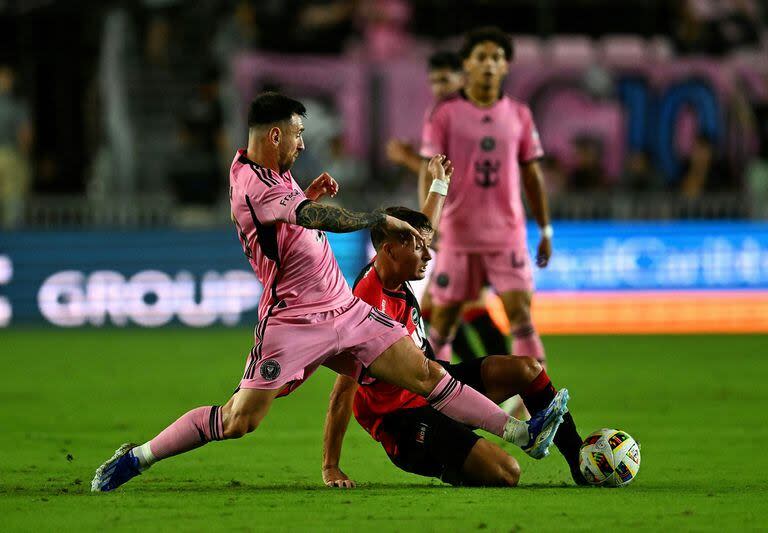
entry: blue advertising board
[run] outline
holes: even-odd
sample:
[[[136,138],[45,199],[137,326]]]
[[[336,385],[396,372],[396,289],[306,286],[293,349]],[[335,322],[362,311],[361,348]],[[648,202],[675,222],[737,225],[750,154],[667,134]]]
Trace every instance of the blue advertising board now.
[[[230,325],[255,322],[261,286],[253,274],[231,229],[200,231],[70,232],[13,232],[0,234],[0,326],[41,322],[64,327],[116,325],[134,325],[150,327],[177,324],[199,327],[217,324]],[[555,222],[554,254],[548,269],[535,269],[537,289],[544,292],[563,291],[659,291],[768,289],[768,223],[718,222],[623,223]],[[329,235],[332,248],[348,281],[353,280],[367,259],[368,235],[364,232]],[[538,229],[529,226],[529,246],[534,251],[538,240]]]

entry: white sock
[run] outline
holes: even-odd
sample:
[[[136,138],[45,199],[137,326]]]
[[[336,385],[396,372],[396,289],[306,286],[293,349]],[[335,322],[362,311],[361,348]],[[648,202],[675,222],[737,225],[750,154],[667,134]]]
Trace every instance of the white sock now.
[[[140,471],[144,471],[153,465],[157,460],[152,453],[149,442],[147,442],[142,445],[136,447],[132,449],[133,455],[138,459],[139,463],[139,467]]]
[[[504,435],[504,439],[522,448],[523,447],[528,445],[530,440],[528,429],[528,423],[525,421],[519,420],[511,416],[505,426]]]

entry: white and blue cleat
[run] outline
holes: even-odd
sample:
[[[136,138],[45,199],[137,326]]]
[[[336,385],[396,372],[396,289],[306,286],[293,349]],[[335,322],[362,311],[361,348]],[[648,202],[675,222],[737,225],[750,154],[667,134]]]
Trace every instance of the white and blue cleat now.
[[[547,408],[534,414],[528,422],[527,420],[529,440],[528,444],[521,447],[525,453],[535,459],[541,459],[545,457],[549,454],[549,448],[552,444],[555,436],[559,427],[563,421],[563,416],[567,411],[567,404],[569,397],[568,389],[560,389],[556,394],[554,398]]]
[[[127,443],[119,447],[113,456],[97,469],[91,484],[91,490],[94,492],[108,492],[114,490],[134,477],[141,474],[138,458],[137,459],[131,451],[138,445]]]

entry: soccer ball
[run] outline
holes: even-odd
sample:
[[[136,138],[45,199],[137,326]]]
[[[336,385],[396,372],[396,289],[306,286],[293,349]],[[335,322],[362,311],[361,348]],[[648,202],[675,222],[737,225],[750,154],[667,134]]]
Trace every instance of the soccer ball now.
[[[604,428],[596,431],[587,436],[580,449],[579,464],[581,473],[590,484],[611,487],[619,487],[628,485],[636,476],[640,466],[640,447],[630,435],[624,431]]]

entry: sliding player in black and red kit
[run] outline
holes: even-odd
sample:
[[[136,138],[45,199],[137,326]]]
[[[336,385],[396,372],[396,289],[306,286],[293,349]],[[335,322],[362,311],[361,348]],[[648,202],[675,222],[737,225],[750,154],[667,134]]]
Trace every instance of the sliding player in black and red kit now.
[[[328,486],[351,487],[355,484],[340,468],[342,443],[352,411],[362,427],[381,443],[392,462],[402,470],[421,475],[438,478],[455,485],[516,486],[520,475],[519,464],[500,447],[476,435],[468,426],[455,422],[432,408],[419,397],[401,388],[371,379],[357,381],[339,375],[332,393],[324,432],[323,479]],[[446,182],[432,186],[423,211],[431,216],[402,207],[386,209],[389,215],[407,222],[421,232],[426,244],[400,241],[374,229],[370,235],[378,255],[362,271],[352,290],[355,295],[404,325],[415,344],[432,360],[434,354],[425,336],[418,304],[407,281],[423,279],[431,256],[428,245],[447,190]],[[441,363],[453,378],[470,385],[498,404],[519,393],[535,420],[557,396],[567,395],[567,390],[556,391],[541,364],[533,357],[489,356],[455,365]],[[570,413],[566,413],[554,437],[554,442],[565,458],[577,485],[585,483],[578,470],[578,457],[581,441]]]

